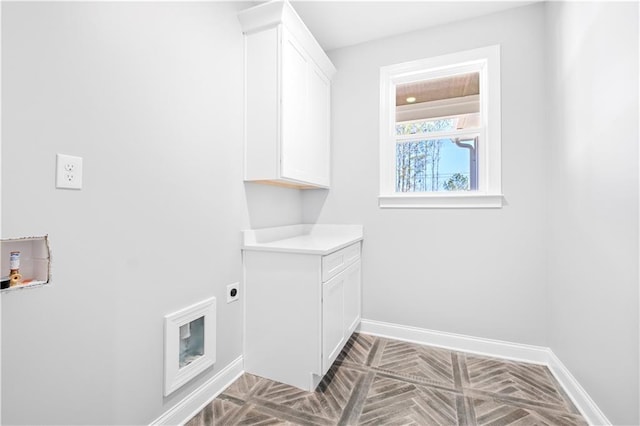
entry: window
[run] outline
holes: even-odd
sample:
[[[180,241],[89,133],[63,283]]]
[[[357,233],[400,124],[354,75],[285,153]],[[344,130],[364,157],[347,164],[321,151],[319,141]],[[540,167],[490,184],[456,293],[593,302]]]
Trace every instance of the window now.
[[[401,208],[502,207],[500,156],[500,85],[499,45],[484,48],[406,63],[381,68],[380,147],[380,207]]]

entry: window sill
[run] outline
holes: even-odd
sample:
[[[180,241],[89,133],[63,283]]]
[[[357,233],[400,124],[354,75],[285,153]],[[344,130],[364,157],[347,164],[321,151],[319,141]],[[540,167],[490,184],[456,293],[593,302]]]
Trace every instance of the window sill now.
[[[503,202],[503,194],[497,194],[470,193],[440,194],[435,193],[430,194],[419,193],[421,194],[404,194],[382,195],[378,197],[380,208],[482,208],[502,208]]]

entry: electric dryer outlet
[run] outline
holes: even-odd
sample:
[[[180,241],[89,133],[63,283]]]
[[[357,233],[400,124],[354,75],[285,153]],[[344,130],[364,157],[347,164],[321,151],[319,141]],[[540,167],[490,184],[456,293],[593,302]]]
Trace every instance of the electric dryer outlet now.
[[[238,300],[239,298],[239,283],[232,283],[227,286],[227,303],[230,303]]]

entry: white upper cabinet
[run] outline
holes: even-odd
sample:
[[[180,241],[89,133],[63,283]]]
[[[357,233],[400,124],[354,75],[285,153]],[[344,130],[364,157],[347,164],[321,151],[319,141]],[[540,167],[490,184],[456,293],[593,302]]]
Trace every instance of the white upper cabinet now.
[[[299,17],[287,1],[276,1],[262,4],[239,13],[239,18],[245,37],[245,153],[244,176],[245,180],[302,188],[328,188],[330,184],[330,80],[336,69]]]

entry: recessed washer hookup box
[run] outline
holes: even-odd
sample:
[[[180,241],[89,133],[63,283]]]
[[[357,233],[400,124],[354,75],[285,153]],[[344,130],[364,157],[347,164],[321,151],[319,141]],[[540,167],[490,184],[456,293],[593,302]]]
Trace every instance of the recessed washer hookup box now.
[[[3,284],[4,291],[47,284],[51,282],[51,252],[47,235],[43,236],[38,236],[0,239],[0,275],[4,284],[5,278],[9,279],[11,274],[12,268],[18,266],[19,270],[20,280],[16,282],[10,287],[5,289]]]

